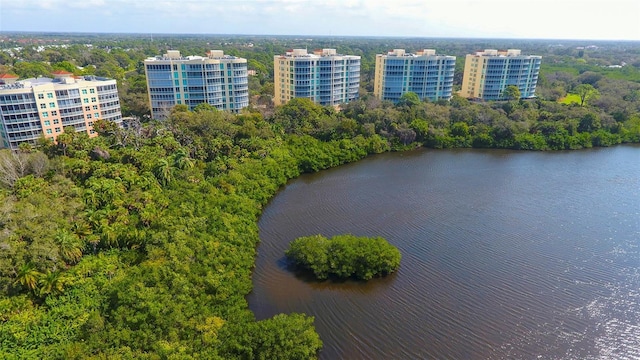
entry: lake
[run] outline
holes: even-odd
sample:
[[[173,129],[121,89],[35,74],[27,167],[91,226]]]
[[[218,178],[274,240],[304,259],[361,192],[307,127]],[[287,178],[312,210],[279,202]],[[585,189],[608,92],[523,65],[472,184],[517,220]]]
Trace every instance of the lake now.
[[[315,325],[324,343],[320,359],[640,359],[640,146],[619,146],[566,152],[522,152],[495,150],[420,150],[372,156],[361,161],[291,180],[266,206],[260,220],[260,243],[253,277],[254,289],[247,299],[258,320],[280,313],[302,312],[315,316]],[[366,282],[316,282],[298,277],[287,269],[284,254],[289,242],[298,237],[316,234],[331,236],[345,233],[361,236],[381,236],[400,249],[403,256],[399,271],[387,277]]]

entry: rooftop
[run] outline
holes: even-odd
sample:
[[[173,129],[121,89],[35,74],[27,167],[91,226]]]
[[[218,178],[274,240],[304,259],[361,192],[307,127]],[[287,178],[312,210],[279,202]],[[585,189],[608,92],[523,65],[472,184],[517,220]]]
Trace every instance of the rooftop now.
[[[523,56],[533,56],[537,57],[538,56],[532,55],[525,55],[521,54],[521,50],[519,49],[495,50],[497,49],[486,49],[484,50],[480,50],[476,51],[473,55],[478,56],[504,57]]]
[[[32,88],[36,86],[45,85],[47,84],[62,85],[78,83],[85,81],[108,81],[113,79],[103,77],[91,76],[81,76],[81,77],[49,78],[46,77],[30,78],[14,82],[10,84],[0,85],[0,90],[6,90],[28,88]]]
[[[312,54],[308,53],[307,49],[291,49],[287,50],[285,54],[278,57],[283,58],[315,58],[315,59],[323,57],[329,57],[333,56],[342,57],[354,57],[360,58],[360,56],[352,55],[348,55],[338,54],[335,49],[330,49],[315,49]]]
[[[55,76],[72,76],[73,74],[73,73],[62,70],[57,70],[50,73],[53,74]]]
[[[448,55],[437,55],[436,50],[432,49],[422,49],[415,52],[417,53],[408,53],[403,49],[394,49],[390,51],[385,55],[380,53],[379,56],[398,57],[410,57],[433,56],[450,56]]]
[[[166,61],[170,60],[185,61],[195,60],[218,59],[232,60],[235,59],[244,59],[231,55],[225,55],[222,50],[212,50],[208,51],[206,57],[194,55],[182,56],[179,51],[175,50],[168,50],[166,54],[156,56],[147,58],[145,61]]]

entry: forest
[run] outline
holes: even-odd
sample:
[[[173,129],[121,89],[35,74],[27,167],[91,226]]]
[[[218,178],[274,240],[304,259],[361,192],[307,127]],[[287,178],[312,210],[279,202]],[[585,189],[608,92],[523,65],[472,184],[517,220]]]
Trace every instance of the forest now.
[[[640,44],[628,43],[566,44],[528,41],[509,45],[506,40],[367,39],[341,38],[311,39],[251,37],[155,37],[152,42],[142,36],[107,35],[1,34],[0,72],[15,73],[21,77],[46,76],[56,69],[117,78],[124,115],[137,116],[124,129],[100,120],[94,126],[101,136],[90,139],[87,135],[66,130],[55,144],[43,141],[37,146],[22,146],[19,152],[0,151],[0,358],[100,359],[107,358],[176,359],[315,359],[323,344],[314,329],[312,317],[302,314],[283,314],[257,322],[244,297],[252,290],[251,275],[259,240],[257,222],[263,207],[290,178],[362,159],[371,154],[423,146],[435,148],[468,147],[531,150],[564,150],[640,142]],[[423,102],[408,93],[397,105],[371,97],[374,53],[402,47],[412,50],[428,47],[458,56],[478,48],[515,47],[544,57],[537,99],[477,104],[456,96],[449,102]],[[187,54],[201,54],[214,47],[246,58],[258,75],[251,78],[252,104],[243,114],[233,115],[202,106],[192,111],[177,105],[166,122],[149,120],[143,59],[164,52],[171,47]],[[336,110],[319,106],[306,99],[296,99],[281,107],[271,106],[273,55],[292,47],[336,47],[339,52],[363,55],[361,99]],[[567,101],[569,95],[578,96],[579,102]]]

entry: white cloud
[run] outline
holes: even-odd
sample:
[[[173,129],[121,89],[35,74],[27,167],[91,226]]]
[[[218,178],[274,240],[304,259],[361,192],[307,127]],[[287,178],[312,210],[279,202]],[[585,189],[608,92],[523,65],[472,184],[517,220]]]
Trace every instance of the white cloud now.
[[[0,14],[0,30],[132,32],[182,32],[276,34],[410,36],[569,38],[618,39],[640,40],[640,2],[636,0],[564,0],[394,0],[214,0],[30,0],[10,1],[4,0]],[[55,19],[56,15],[86,15],[91,13],[103,18],[101,22],[81,22]]]

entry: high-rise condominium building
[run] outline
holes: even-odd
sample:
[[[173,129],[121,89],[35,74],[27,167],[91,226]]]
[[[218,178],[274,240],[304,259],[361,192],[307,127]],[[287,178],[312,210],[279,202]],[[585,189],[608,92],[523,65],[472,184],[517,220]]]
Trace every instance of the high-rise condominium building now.
[[[172,107],[179,104],[187,105],[190,110],[202,103],[206,103],[220,110],[237,112],[249,105],[247,67],[247,59],[226,55],[220,50],[212,50],[207,53],[207,57],[195,56],[182,57],[179,51],[171,50],[164,55],[146,59],[144,62],[152,119],[166,119]]]
[[[374,95],[380,99],[396,102],[407,92],[415,92],[421,100],[428,99],[432,101],[451,98],[456,58],[454,56],[436,55],[435,50],[429,49],[422,50],[415,53],[406,53],[404,49],[396,49],[386,54],[376,54],[374,86]]]
[[[281,105],[294,98],[309,98],[317,104],[335,106],[355,100],[359,98],[360,68],[361,60],[360,56],[346,55],[337,54],[335,49],[322,49],[316,50],[310,55],[306,49],[294,49],[288,51],[283,55],[274,55],[274,104]]]
[[[43,137],[55,140],[63,131],[64,127],[73,126],[77,132],[83,131],[92,137],[97,135],[93,129],[94,122],[98,119],[110,120],[119,124],[122,120],[120,104],[115,80],[91,76],[75,77],[70,73],[62,71],[53,72],[54,78],[34,78],[18,81],[18,77],[9,75],[0,76],[0,127],[1,147],[17,149],[20,143],[29,143],[34,144],[39,138]]]
[[[517,86],[521,94],[521,98],[534,98],[542,56],[522,55],[520,50],[514,49],[503,51],[489,49],[466,56],[462,87],[460,95],[467,98],[486,100],[506,100],[504,89],[510,85]]]

